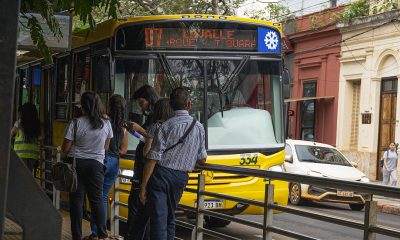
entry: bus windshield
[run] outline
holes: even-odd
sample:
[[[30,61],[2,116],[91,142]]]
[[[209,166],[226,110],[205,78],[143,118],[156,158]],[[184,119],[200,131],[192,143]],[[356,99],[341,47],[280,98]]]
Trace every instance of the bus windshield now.
[[[279,70],[280,68],[279,61],[253,60],[249,56],[233,59],[212,59],[168,57],[158,55],[157,57],[145,59],[119,59],[116,63],[116,91],[120,88],[121,93],[126,86],[128,90],[129,106],[129,119],[135,121],[143,121],[140,111],[132,98],[134,91],[143,85],[148,84],[154,87],[161,97],[168,97],[173,87],[184,86],[189,90],[192,103],[190,114],[204,125],[207,137],[207,148],[212,150],[243,149],[258,149],[274,147],[283,144],[281,91]],[[130,148],[132,151],[137,143],[134,139],[130,139]]]

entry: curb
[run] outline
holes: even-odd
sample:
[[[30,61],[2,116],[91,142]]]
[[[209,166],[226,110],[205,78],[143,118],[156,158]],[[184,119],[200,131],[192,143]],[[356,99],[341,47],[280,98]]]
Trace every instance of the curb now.
[[[400,215],[400,206],[393,205],[389,204],[381,203],[381,205],[378,201],[377,207],[377,211],[381,213],[384,213],[396,215]]]

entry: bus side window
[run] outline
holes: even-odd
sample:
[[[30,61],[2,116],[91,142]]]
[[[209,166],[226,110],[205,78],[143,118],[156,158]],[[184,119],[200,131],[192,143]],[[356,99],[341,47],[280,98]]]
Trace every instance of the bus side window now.
[[[55,109],[55,119],[58,120],[68,121],[69,105],[70,100],[71,80],[71,59],[70,54],[66,56],[62,57],[56,59],[56,66],[57,71],[55,79],[56,83],[56,88]]]

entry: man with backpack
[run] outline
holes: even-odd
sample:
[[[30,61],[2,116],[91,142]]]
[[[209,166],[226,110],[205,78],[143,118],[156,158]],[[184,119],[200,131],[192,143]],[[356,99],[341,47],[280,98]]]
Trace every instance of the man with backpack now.
[[[171,106],[174,111],[174,116],[169,119],[162,124],[154,135],[152,146],[147,156],[148,159],[143,172],[143,176],[139,198],[142,203],[146,205],[150,218],[150,239],[155,240],[173,240],[175,236],[175,211],[188,181],[188,173],[192,171],[197,163],[204,163],[206,159],[207,155],[205,147],[205,132],[203,126],[189,115],[191,104],[188,91],[181,87],[173,90],[170,96],[170,102]]]
[[[383,182],[385,185],[389,185],[389,177],[390,179],[390,185],[392,186],[396,186],[397,182],[397,167],[398,159],[397,146],[394,142],[390,142],[389,149],[384,153],[383,158],[383,164],[382,168],[383,172]]]

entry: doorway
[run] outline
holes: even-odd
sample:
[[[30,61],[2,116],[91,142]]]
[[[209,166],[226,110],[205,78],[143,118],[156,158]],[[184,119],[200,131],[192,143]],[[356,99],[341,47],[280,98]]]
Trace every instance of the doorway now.
[[[381,87],[381,98],[379,124],[379,131],[377,165],[377,180],[382,180],[382,169],[380,166],[379,162],[382,157],[384,153],[388,148],[389,143],[395,140],[396,115],[397,99],[397,87],[398,83],[397,79],[389,78],[391,79],[383,79]]]

